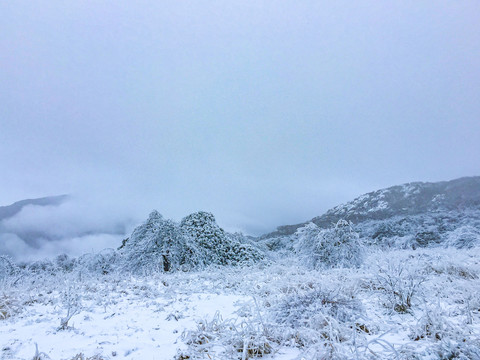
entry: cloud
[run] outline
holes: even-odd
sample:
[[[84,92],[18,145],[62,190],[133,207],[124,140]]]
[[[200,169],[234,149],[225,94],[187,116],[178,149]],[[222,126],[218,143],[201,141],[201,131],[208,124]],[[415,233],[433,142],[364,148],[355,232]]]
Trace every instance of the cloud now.
[[[121,244],[121,240],[127,236],[137,222],[128,214],[126,209],[119,208],[112,203],[101,202],[97,204],[90,201],[73,198],[57,206],[44,206],[30,205],[24,206],[20,212],[15,215],[0,222],[0,254],[7,254],[18,260],[34,260],[46,257],[51,257],[64,253],[73,256],[77,256],[87,252],[97,251],[107,248],[116,248]]]
[[[71,256],[79,256],[88,253],[95,253],[108,248],[117,248],[125,236],[112,234],[101,234],[87,235],[79,237],[68,238],[63,238],[59,240],[54,240],[38,239],[34,247],[15,234],[4,233],[0,235],[0,254],[10,256],[18,261],[32,261],[55,257],[61,254],[67,254]]]
[[[31,247],[22,239],[15,234],[9,233],[0,233],[0,254],[10,256],[18,260],[22,260],[23,255],[27,254],[31,251]]]
[[[122,215],[119,209],[106,208],[101,204],[95,205],[76,200],[72,200],[58,206],[45,206],[27,205],[16,215],[3,221],[2,226],[5,232],[20,233],[41,233],[46,235],[46,238],[56,239],[66,237],[70,237],[84,233],[125,233],[125,225],[128,221],[130,217]]]

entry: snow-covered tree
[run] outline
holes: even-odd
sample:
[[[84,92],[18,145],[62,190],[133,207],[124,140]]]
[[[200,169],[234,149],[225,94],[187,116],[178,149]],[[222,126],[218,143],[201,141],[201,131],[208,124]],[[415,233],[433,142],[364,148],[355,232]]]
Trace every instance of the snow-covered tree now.
[[[216,223],[213,214],[204,211],[200,211],[189,215],[182,219],[180,226],[183,236],[189,239],[191,243],[197,244],[197,253],[193,254],[197,259],[197,263],[212,264],[226,264],[225,254],[228,250],[228,242],[224,230],[219,227]]]
[[[345,220],[339,220],[332,229],[321,229],[312,222],[297,230],[296,234],[297,240],[296,251],[301,257],[307,266],[315,268],[354,267],[360,266],[363,261],[363,253],[358,234],[353,229],[351,223]]]
[[[166,272],[182,269],[187,270],[203,268],[209,265],[235,265],[250,264],[263,258],[261,252],[254,246],[245,241],[244,236],[228,234],[218,226],[213,215],[207,212],[197,212],[187,216],[178,224],[171,220],[165,220],[159,212],[153,211],[145,223],[137,227],[129,238],[124,241],[121,250],[125,256],[127,268],[134,271],[147,272],[155,271]]]
[[[206,264],[227,265],[235,265],[252,262],[262,258],[260,252],[251,245],[244,242],[239,237],[228,234],[221,228],[217,224],[212,213],[201,211],[189,215],[182,220],[180,225],[183,235],[196,245],[197,253],[198,262]]]
[[[261,260],[264,258],[263,252],[260,250],[259,246],[252,241],[246,238],[242,233],[237,232],[232,234],[230,233],[226,233],[228,239],[232,247],[233,251],[233,256],[231,260],[232,264],[237,265],[243,265],[252,264]]]
[[[321,261],[321,251],[320,244],[321,242],[319,238],[321,233],[321,229],[317,225],[311,222],[298,229],[293,236],[296,243],[294,248],[296,253],[300,256],[301,260],[307,267],[312,268],[316,268]]]
[[[137,227],[128,239],[123,243],[122,249],[126,257],[128,267],[134,271],[169,271],[177,269],[180,266],[185,255],[185,242],[181,235],[178,226],[173,221],[164,219],[158,211],[153,211],[145,223]]]

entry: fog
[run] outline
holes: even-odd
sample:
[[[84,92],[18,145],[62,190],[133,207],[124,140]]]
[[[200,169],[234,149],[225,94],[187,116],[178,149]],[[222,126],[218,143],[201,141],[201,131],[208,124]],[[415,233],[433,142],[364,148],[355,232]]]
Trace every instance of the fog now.
[[[87,253],[99,251],[108,248],[118,248],[121,244],[122,240],[127,237],[139,220],[132,217],[128,210],[120,207],[111,207],[111,204],[99,203],[92,203],[92,199],[81,199],[69,197],[60,204],[51,206],[25,205],[17,214],[0,220],[0,254],[5,254],[20,260],[39,260],[46,257],[52,257],[65,253],[75,257]]]
[[[152,208],[177,221],[193,211],[204,210],[214,213],[221,227],[257,235],[270,231],[279,225],[302,222],[368,191],[412,181],[436,181],[480,174],[480,103],[477,98],[480,93],[480,3],[476,1],[396,2],[362,1],[245,1],[211,2],[189,1],[95,1],[69,2],[44,0],[4,2],[0,3],[0,149],[0,206],[23,199],[70,193],[76,201],[53,208],[25,208],[22,213],[3,223],[2,247],[27,253],[33,244],[16,241],[14,235],[38,230],[48,234],[63,251],[80,252],[115,242],[120,232],[145,219]]]

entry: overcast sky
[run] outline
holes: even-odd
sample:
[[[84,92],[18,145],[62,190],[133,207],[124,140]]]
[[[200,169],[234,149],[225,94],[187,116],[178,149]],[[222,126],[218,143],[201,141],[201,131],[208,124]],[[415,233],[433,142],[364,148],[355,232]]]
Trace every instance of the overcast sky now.
[[[142,220],[154,207],[166,217],[178,220],[196,210],[212,211],[222,227],[259,235],[279,225],[302,222],[365,192],[406,182],[447,180],[463,176],[480,175],[480,1],[444,1],[268,1],[252,0],[230,1],[94,1],[19,0],[0,2],[0,205],[7,205],[18,200],[66,193],[100,203],[104,212],[113,207]]]

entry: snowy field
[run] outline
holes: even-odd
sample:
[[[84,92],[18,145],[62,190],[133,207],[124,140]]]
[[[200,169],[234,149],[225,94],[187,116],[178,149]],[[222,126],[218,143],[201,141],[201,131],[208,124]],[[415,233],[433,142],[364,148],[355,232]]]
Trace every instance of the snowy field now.
[[[381,251],[371,250],[362,267],[355,269],[309,270],[293,258],[284,258],[275,262],[266,261],[253,267],[218,267],[196,272],[159,273],[142,276],[109,269],[106,263],[96,268],[79,262],[69,269],[66,259],[25,269],[19,268],[3,259],[3,271],[0,286],[0,359],[169,359],[242,359],[259,358],[280,360],[309,359],[480,359],[480,251],[479,247],[471,249],[437,249]]]

